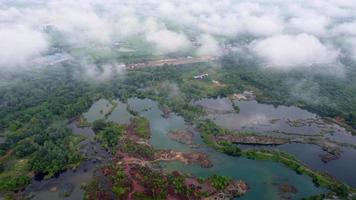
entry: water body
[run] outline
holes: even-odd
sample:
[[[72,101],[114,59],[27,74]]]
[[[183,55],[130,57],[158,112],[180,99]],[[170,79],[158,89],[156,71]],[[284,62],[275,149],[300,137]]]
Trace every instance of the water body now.
[[[130,122],[130,118],[133,116],[127,111],[127,104],[125,104],[120,101],[116,100],[115,103],[116,103],[116,107],[115,108],[112,112],[107,118],[108,121],[114,122],[120,124],[127,124]]]
[[[113,100],[113,104],[107,100],[105,99],[101,99],[97,101],[96,101],[87,112],[82,115],[87,119],[88,122],[93,122],[100,119],[105,119],[112,122],[120,124],[128,124],[132,116],[127,110],[127,104],[125,104],[118,100]]]
[[[87,161],[81,165],[78,169],[74,170],[69,170],[61,174],[58,178],[54,178],[47,180],[37,181],[33,181],[31,185],[25,189],[26,191],[34,195],[33,199],[38,200],[45,200],[52,199],[50,200],[71,199],[75,200],[84,198],[84,192],[81,188],[81,184],[88,183],[93,177],[93,173],[95,169],[95,165],[91,161]],[[70,197],[66,197],[66,193],[70,193]]]
[[[207,117],[213,120],[219,125],[232,130],[243,131],[250,131],[256,133],[267,134],[290,135],[302,136],[305,135],[317,135],[322,136],[332,141],[343,143],[346,145],[356,145],[356,136],[353,136],[343,128],[335,124],[326,123],[318,116],[305,110],[295,107],[280,106],[276,107],[272,105],[262,104],[255,101],[235,101],[235,103],[240,109],[240,113],[227,112],[231,102],[226,98],[219,98],[215,99],[204,99],[195,103],[204,107],[209,110],[214,109],[217,105],[225,104],[225,113],[209,112]],[[318,146],[310,144],[286,144],[278,146],[249,146],[253,148],[275,148],[286,151],[294,155],[300,160],[315,170],[323,171],[352,186],[356,187],[356,156],[356,149],[349,147],[342,147],[343,152],[340,159],[330,161],[327,163],[322,162],[319,156],[326,153]],[[243,148],[249,147],[248,145],[243,145]]]
[[[188,145],[182,144],[172,140],[168,137],[168,133],[173,130],[195,130],[186,124],[183,118],[173,113],[168,118],[164,118],[162,111],[158,108],[158,103],[149,99],[144,99],[132,98],[127,101],[130,108],[149,120],[152,134],[151,142],[154,147],[158,149],[172,149],[180,151],[199,151],[209,154],[209,157],[214,165],[212,168],[205,168],[195,165],[186,166],[179,162],[166,162],[162,164],[163,169],[167,171],[177,170],[197,176],[205,177],[214,174],[229,176],[235,179],[241,179],[247,182],[251,189],[246,195],[237,199],[281,199],[281,195],[278,189],[278,184],[286,184],[293,185],[299,191],[295,194],[287,194],[292,199],[297,199],[325,192],[325,190],[317,187],[313,184],[311,178],[296,173],[280,164],[269,161],[259,161],[236,157],[228,156],[206,147],[192,148]],[[90,128],[79,128],[73,123],[69,125],[75,134],[83,135],[89,139],[82,142],[80,151],[91,159],[85,162],[76,170],[69,170],[63,173],[57,178],[44,181],[36,181],[26,190],[35,194],[34,199],[42,200],[49,199],[82,199],[84,194],[81,186],[84,182],[88,182],[92,178],[94,170],[98,165],[98,159],[111,157],[103,150],[97,144],[93,143],[94,133]],[[104,100],[98,100],[85,115],[91,120],[94,120],[106,117],[99,111],[108,109],[108,101]],[[118,105],[112,113],[106,119],[119,123],[123,123],[132,116],[122,109],[126,106]],[[63,193],[70,189],[72,193],[70,197],[64,197]],[[195,139],[198,144],[203,144],[197,132]],[[57,191],[53,192],[49,190],[55,186],[57,187]],[[105,159],[102,163],[106,163]]]
[[[91,128],[87,127],[81,128],[77,127],[76,123],[73,122],[67,126],[72,130],[74,134],[81,135],[87,138],[80,143],[80,152],[88,159],[77,168],[78,169],[72,170],[68,170],[62,173],[58,177],[45,180],[33,180],[32,184],[26,188],[25,192],[33,195],[34,200],[62,200],[64,199],[75,200],[84,199],[84,191],[82,188],[83,185],[90,182],[93,178],[93,174],[96,168],[103,163],[107,163],[107,162],[111,157],[101,146],[94,141],[95,133]]]
[[[168,171],[177,170],[199,176],[205,177],[213,174],[217,174],[229,176],[235,179],[241,179],[247,181],[251,189],[245,196],[238,199],[280,199],[280,195],[276,184],[289,184],[295,186],[298,190],[298,194],[290,194],[291,199],[299,199],[308,196],[318,194],[325,191],[313,185],[311,178],[298,174],[280,164],[268,161],[259,161],[229,156],[215,151],[209,148],[191,148],[187,145],[173,141],[168,136],[169,130],[184,130],[189,128],[182,117],[173,114],[167,119],[162,116],[162,112],[158,107],[158,103],[149,99],[143,99],[133,98],[128,101],[130,108],[149,119],[152,133],[151,144],[158,149],[173,149],[181,151],[197,151],[204,152],[210,155],[210,158],[214,165],[212,168],[202,168],[196,165],[192,165],[186,166],[179,162],[172,162],[164,163],[163,168]],[[198,138],[197,143],[203,143]]]
[[[277,148],[284,150],[294,155],[299,159],[309,166],[313,169],[326,172],[330,174],[336,178],[356,188],[356,162],[355,158],[356,154],[356,149],[348,147],[343,147],[342,150],[343,152],[340,158],[341,159],[329,161],[328,163],[323,163],[318,156],[325,153],[320,147],[315,145],[301,144],[285,144]]]
[[[233,112],[228,112],[230,107],[232,107],[229,99],[225,98],[219,98],[215,99],[204,99],[196,102],[197,105],[201,105],[212,112],[209,112],[208,118],[213,119],[219,125],[233,130],[246,131],[252,131],[258,133],[268,132],[298,134],[313,135],[317,135],[321,134],[322,128],[320,125],[320,118],[316,115],[296,107],[279,106],[275,107],[272,105],[260,104],[255,101],[235,101],[235,104],[240,108],[240,112],[238,114]],[[217,109],[222,109],[217,106],[223,107],[227,113],[213,112]]]
[[[6,141],[6,137],[0,136],[0,144],[4,143]]]
[[[164,118],[163,113],[159,108],[157,102],[149,99],[130,98],[128,101],[130,108],[137,112],[142,116],[146,117],[150,123],[151,132],[152,136],[150,141],[153,146],[158,149],[172,149],[180,151],[189,150],[188,146],[174,141],[168,137],[168,132],[176,130],[184,130],[188,128],[183,118],[173,113],[171,113],[169,118]]]
[[[96,101],[87,112],[82,115],[87,119],[87,121],[91,123],[95,121],[96,120],[105,118],[105,115],[108,114],[113,107],[113,106],[108,100],[104,99],[99,99],[101,100]]]

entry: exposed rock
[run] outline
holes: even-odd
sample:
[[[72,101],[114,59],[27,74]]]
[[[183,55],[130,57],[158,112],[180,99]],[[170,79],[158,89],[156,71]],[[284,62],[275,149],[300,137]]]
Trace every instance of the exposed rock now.
[[[335,155],[328,153],[324,154],[319,155],[319,156],[324,163],[327,163],[333,160],[338,160],[340,157],[340,155]]]
[[[57,186],[54,186],[50,188],[49,191],[52,192],[57,192],[58,190]]]
[[[166,119],[170,117],[171,111],[171,110],[168,106],[164,105],[159,107],[161,108],[160,109],[163,113],[163,117],[166,118]]]
[[[294,194],[298,192],[297,188],[294,187],[294,186],[286,184],[279,184],[278,187],[279,192],[282,193],[294,193]]]
[[[224,191],[229,194],[233,196],[233,197],[238,196],[240,196],[244,194],[249,190],[249,186],[244,181],[238,180],[237,181],[233,181],[226,187]]]
[[[215,136],[215,141],[230,141],[237,144],[256,145],[280,145],[290,143],[311,144],[316,145],[322,148],[327,154],[320,155],[321,160],[324,162],[328,162],[332,160],[336,160],[340,158],[342,150],[339,144],[332,142],[320,137],[310,137],[306,136],[296,137],[276,137],[260,135],[247,135],[241,134],[235,133],[237,134],[223,135],[219,135]]]
[[[174,140],[181,143],[191,145],[193,144],[193,138],[194,134],[192,132],[188,131],[173,131],[175,132],[170,132],[169,135],[170,139]]]
[[[74,190],[75,186],[71,183],[64,183],[60,185],[59,194],[60,197],[69,197],[72,193]]]
[[[221,83],[221,82],[216,80],[212,80],[213,86],[218,87],[225,87],[226,85]]]
[[[272,137],[265,136],[247,135],[241,135],[235,134],[237,135],[219,135],[215,137],[216,140],[221,141],[230,141],[234,143],[241,144],[261,145],[278,145],[285,144],[290,142],[288,139]]]
[[[204,198],[204,200],[229,200],[234,198],[235,197],[241,196],[245,194],[249,189],[249,186],[244,182],[240,180],[235,180],[237,181],[231,181],[229,185],[221,192],[215,194],[211,196]]]
[[[244,91],[243,93],[237,94],[236,93],[231,96],[232,101],[233,100],[242,101],[255,100],[256,98],[256,96],[253,91]]]
[[[175,161],[180,161],[186,164],[197,164],[203,167],[208,168],[212,167],[212,164],[208,157],[208,155],[204,153],[196,152],[178,152],[171,150],[165,150],[158,152],[155,157],[158,159],[156,160],[167,161],[172,161],[177,160]]]

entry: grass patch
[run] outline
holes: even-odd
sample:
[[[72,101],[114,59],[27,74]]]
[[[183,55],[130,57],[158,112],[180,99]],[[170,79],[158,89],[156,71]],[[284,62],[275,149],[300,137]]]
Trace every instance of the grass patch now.
[[[133,123],[134,129],[136,134],[140,137],[144,139],[149,139],[150,137],[150,127],[148,119],[147,119],[143,117],[137,117],[133,118],[131,123]]]
[[[30,171],[29,170],[28,159],[17,159],[13,158],[9,160],[6,163],[2,164],[4,169],[2,170],[5,170],[0,173],[0,191],[12,191],[20,189],[24,187],[29,184],[31,179],[29,175]]]

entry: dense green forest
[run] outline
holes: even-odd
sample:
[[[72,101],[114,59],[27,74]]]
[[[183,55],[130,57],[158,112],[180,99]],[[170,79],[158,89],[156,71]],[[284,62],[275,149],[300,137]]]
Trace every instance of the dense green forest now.
[[[336,117],[340,116],[350,125],[356,128],[356,80],[352,77],[335,77],[331,75],[298,71],[283,72],[270,70],[263,70],[252,63],[227,56],[221,59],[220,63],[212,63],[190,64],[182,66],[166,66],[122,73],[111,79],[103,82],[87,81],[81,79],[74,75],[76,69],[73,65],[54,66],[34,72],[18,75],[18,79],[5,86],[0,87],[0,135],[7,139],[0,147],[1,163],[1,170],[5,172],[0,174],[0,190],[13,190],[29,183],[29,171],[50,177],[68,168],[73,168],[79,164],[83,158],[79,155],[77,145],[82,139],[70,133],[66,126],[71,119],[78,117],[90,107],[95,100],[102,97],[110,99],[119,98],[124,102],[130,97],[147,97],[158,101],[162,107],[166,107],[185,117],[186,121],[192,121],[203,114],[202,108],[193,106],[190,102],[195,99],[206,97],[226,96],[246,90],[253,90],[257,95],[259,101],[276,104],[295,105],[317,113],[323,116]],[[203,80],[195,80],[193,76],[201,73],[209,73],[209,77]],[[111,142],[104,132],[99,137],[110,146]],[[212,84],[212,80],[217,80],[225,85],[219,87]],[[352,76],[355,72],[351,72],[345,76]],[[21,161],[22,165],[17,164]]]

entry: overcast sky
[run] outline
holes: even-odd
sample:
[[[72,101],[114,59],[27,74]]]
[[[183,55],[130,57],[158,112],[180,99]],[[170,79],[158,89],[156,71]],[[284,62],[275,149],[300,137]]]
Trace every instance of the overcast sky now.
[[[139,35],[147,42],[153,45],[156,51],[160,53],[172,53],[192,49],[192,33],[195,40],[201,42],[201,47],[196,50],[196,55],[207,55],[219,53],[221,44],[219,38],[237,38],[248,35],[254,39],[244,46],[244,53],[252,54],[261,60],[262,66],[285,70],[302,67],[325,66],[340,71],[340,58],[347,57],[356,61],[356,0],[267,0],[263,1],[253,0],[248,1],[226,0],[215,1],[211,0],[113,0],[49,0],[45,1],[35,0],[7,0],[0,2],[0,69],[17,69],[25,66],[29,61],[46,53],[51,46],[51,38],[43,29],[44,24],[50,24],[66,37],[62,41],[71,44],[90,45],[88,44],[108,45],[117,40],[122,40],[133,35]]]

